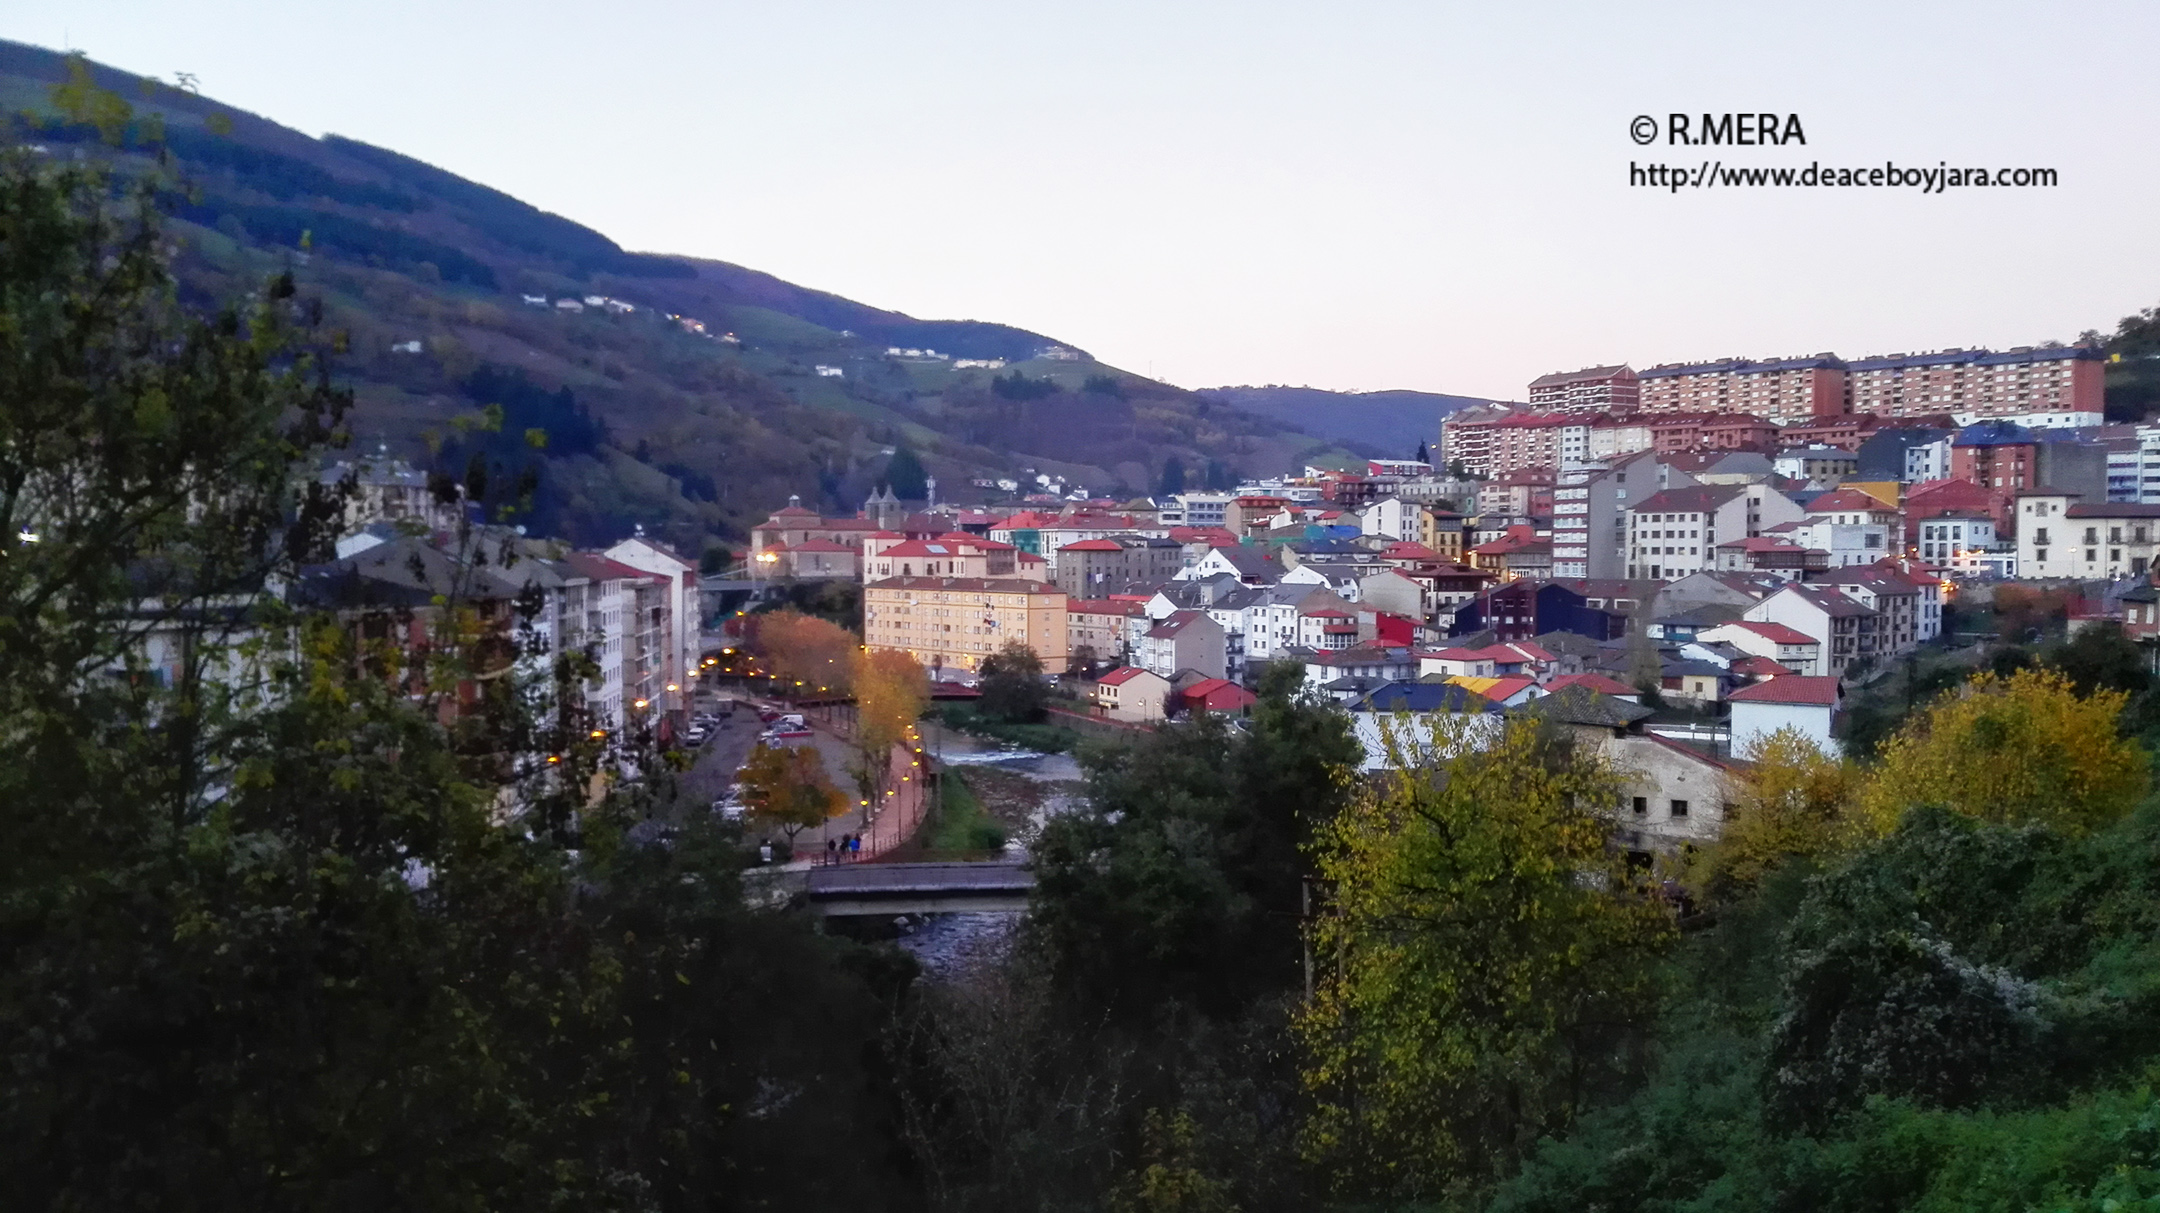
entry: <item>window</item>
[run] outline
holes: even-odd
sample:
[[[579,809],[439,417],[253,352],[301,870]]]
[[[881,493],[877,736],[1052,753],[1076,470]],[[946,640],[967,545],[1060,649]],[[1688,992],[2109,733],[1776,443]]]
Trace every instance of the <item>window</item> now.
[[[2090,545],[2098,544],[2098,528],[2094,527],[2088,527],[2085,531],[2084,540],[2085,544]]]
[[[2048,557],[2048,550],[2044,548],[2036,548],[2034,554],[2035,563],[2043,563],[2047,561]]]
[[[2049,543],[2048,530],[2044,528],[2037,528],[2034,533],[2034,541],[2036,545],[2044,546]]]
[[[1683,818],[1689,815],[1689,803],[1685,800],[1674,799],[1670,803],[1670,816],[1676,818]]]

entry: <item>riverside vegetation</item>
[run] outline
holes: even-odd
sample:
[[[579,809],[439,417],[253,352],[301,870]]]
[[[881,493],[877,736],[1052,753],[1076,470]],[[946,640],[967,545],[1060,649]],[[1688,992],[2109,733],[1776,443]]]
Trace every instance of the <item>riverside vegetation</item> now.
[[[427,615],[428,643],[404,648],[269,592],[324,549],[343,503],[312,472],[349,430],[333,334],[289,277],[206,315],[176,295],[153,184],[12,151],[0,155],[0,544],[0,826],[0,1160],[13,1208],[584,1210],[2132,1209],[2160,1201],[2160,825],[2144,739],[2157,708],[2145,653],[2105,628],[2034,650],[2000,649],[1979,674],[1875,706],[1890,717],[1863,763],[1775,738],[1735,789],[1733,834],[1687,867],[1688,918],[1608,862],[1598,813],[1618,775],[1533,718],[1428,767],[1366,781],[1342,714],[1301,694],[1295,668],[1267,669],[1248,722],[1209,717],[1080,750],[1090,797],[1034,840],[1038,896],[1005,960],[961,983],[924,983],[897,950],[848,942],[743,896],[741,837],[703,813],[660,840],[643,823],[673,813],[671,764],[637,730],[597,736],[573,691],[590,667],[452,597]],[[913,675],[849,666],[846,675],[891,679],[886,699],[908,711]],[[149,629],[184,641],[154,670],[139,646]]]

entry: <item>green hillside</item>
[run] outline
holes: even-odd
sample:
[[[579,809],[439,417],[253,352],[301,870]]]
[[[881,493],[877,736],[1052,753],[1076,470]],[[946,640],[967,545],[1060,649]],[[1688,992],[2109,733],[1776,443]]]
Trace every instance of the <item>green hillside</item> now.
[[[1169,457],[1215,477],[1280,471],[1328,444],[1269,418],[1091,361],[1040,359],[1057,340],[991,322],[916,320],[721,262],[625,251],[601,233],[395,152],[338,137],[315,138],[204,98],[38,48],[0,41],[0,107],[13,114],[11,135],[55,155],[104,155],[126,170],[164,158],[189,185],[166,200],[185,289],[205,307],[246,294],[267,274],[289,266],[350,342],[341,370],[357,394],[355,435],[429,468],[457,473],[474,454],[535,465],[540,485],[528,522],[540,531],[598,543],[641,525],[691,551],[734,539],[793,493],[825,509],[852,508],[874,485],[891,448],[905,443],[919,454],[947,499],[998,499],[973,483],[1039,470],[1103,494],[1152,492]],[[455,422],[501,404],[505,423],[496,438],[459,436]],[[562,312],[554,301],[592,296],[620,300],[636,310]],[[949,358],[1007,360],[1005,370],[954,369]],[[887,348],[935,350],[948,360],[889,358]],[[546,451],[534,453],[521,436],[532,427],[550,432]],[[108,91],[101,133],[86,84]],[[668,318],[671,313],[702,324],[702,335]]]

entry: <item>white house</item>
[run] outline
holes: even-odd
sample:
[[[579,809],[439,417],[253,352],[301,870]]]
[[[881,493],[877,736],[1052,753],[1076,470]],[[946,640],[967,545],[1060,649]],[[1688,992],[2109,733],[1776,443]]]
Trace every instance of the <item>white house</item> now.
[[[1398,540],[1417,540],[1420,536],[1422,507],[1391,496],[1375,501],[1359,514],[1360,530],[1367,535],[1379,535]]]
[[[1809,673],[1840,678],[1854,661],[1876,655],[1879,649],[1880,613],[1838,591],[1791,583],[1744,612],[1746,621],[1783,624],[1818,642],[1820,657]]]
[[[1097,683],[1096,694],[1097,705],[1109,718],[1132,723],[1142,723],[1162,720],[1173,685],[1169,680],[1144,669],[1127,666],[1106,673]]]
[[[1992,518],[1976,511],[1970,514],[1945,515],[1919,520],[1916,525],[1919,558],[1925,561],[1966,571],[1978,571],[1979,556],[1996,548],[1997,538]]]
[[[1743,620],[1700,631],[1696,637],[1697,643],[1726,643],[1748,654],[1769,659],[1799,674],[1819,674],[1822,648],[1818,640],[1786,624],[1753,620]]]
[[[2076,495],[2058,492],[2028,492],[2018,497],[2018,576],[2025,578],[2060,578],[2111,579],[2145,575],[2153,566],[2156,542],[2160,542],[2160,504],[2112,503],[2079,504]]]
[[[1838,755],[1842,747],[1832,731],[1840,696],[1839,681],[1836,677],[1790,675],[1771,678],[1735,691],[1728,697],[1733,753],[1744,757],[1752,747],[1780,729],[1791,727],[1815,742],[1827,754]]]
[[[1892,553],[1894,531],[1899,521],[1896,510],[1878,499],[1854,489],[1837,489],[1819,496],[1807,505],[1805,520],[1790,530],[1791,537],[1802,547],[1828,552],[1830,568],[1873,563]]]

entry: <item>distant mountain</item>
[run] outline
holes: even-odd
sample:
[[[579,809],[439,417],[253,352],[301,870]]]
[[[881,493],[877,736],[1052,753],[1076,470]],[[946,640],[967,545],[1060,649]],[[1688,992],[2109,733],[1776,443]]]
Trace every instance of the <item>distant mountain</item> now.
[[[1325,436],[1099,363],[1049,336],[997,323],[914,319],[727,263],[628,251],[595,230],[399,153],[334,135],[318,139],[199,96],[27,45],[0,41],[0,139],[19,138],[55,155],[106,157],[122,172],[147,171],[161,157],[188,185],[165,194],[185,297],[207,307],[242,298],[268,275],[289,267],[349,342],[337,368],[356,393],[355,434],[425,467],[459,474],[471,458],[532,465],[541,480],[528,521],[539,531],[597,544],[641,526],[691,552],[735,538],[794,493],[819,509],[850,509],[867,495],[896,446],[914,450],[949,500],[996,498],[977,483],[1046,475],[1099,493],[1153,492],[1171,457],[1206,481],[1278,471],[1336,448]],[[81,71],[132,109],[119,148],[56,110],[53,89]],[[504,408],[501,436],[459,436],[454,422],[491,403]],[[530,427],[551,435],[543,452],[508,439]],[[1005,367],[956,368],[955,360],[1003,360]]]
[[[1199,395],[1295,426],[1316,437],[1342,443],[1363,455],[1387,458],[1411,458],[1421,441],[1437,447],[1441,419],[1458,409],[1488,402],[1484,398],[1405,390],[1390,390],[1360,393],[1331,391],[1313,388],[1268,385],[1201,389]]]

